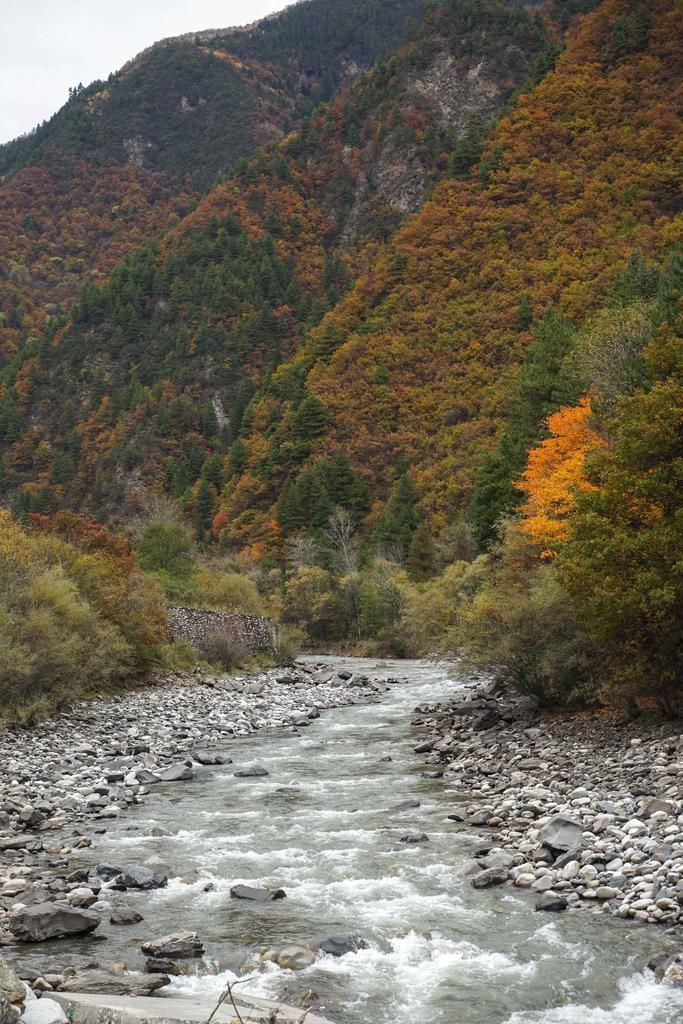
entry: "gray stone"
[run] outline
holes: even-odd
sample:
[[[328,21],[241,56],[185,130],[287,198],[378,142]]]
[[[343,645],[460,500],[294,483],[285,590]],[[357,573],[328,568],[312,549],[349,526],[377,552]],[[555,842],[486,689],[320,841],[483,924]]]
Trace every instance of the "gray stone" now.
[[[403,836],[399,839],[399,842],[409,845],[423,844],[429,841],[429,837],[424,833],[416,833]]]
[[[129,974],[122,972],[106,970],[85,970],[65,978],[60,991],[65,992],[141,996],[147,996],[170,983],[170,979],[167,975],[149,974]]]
[[[194,773],[191,767],[183,763],[179,763],[170,767],[162,772],[159,776],[159,781],[164,782],[186,781],[194,778]]]
[[[420,805],[420,801],[416,800],[407,800],[388,808],[392,812],[401,812],[412,809],[418,808]]]
[[[498,711],[492,708],[489,708],[476,718],[472,723],[472,729],[476,732],[485,731],[494,727],[499,723],[501,717]]]
[[[672,801],[659,798],[652,798],[644,802],[641,806],[639,812],[642,818],[648,818],[652,815],[659,812],[663,812],[669,815],[675,815],[677,809],[676,804]]]
[[[514,855],[502,849],[490,849],[485,855],[476,857],[478,863],[482,869],[497,868],[504,868],[508,869],[514,865],[516,859]]]
[[[122,869],[120,873],[115,877],[112,887],[120,890],[131,889],[149,890],[166,887],[168,880],[166,875],[143,865],[133,865]]]
[[[270,775],[267,770],[260,766],[253,766],[249,768],[236,771],[233,775],[237,778],[241,778],[262,777]]]
[[[113,908],[109,920],[112,925],[122,926],[127,925],[132,925],[143,921],[143,916],[137,911],[131,907],[127,906],[121,906]]]
[[[540,840],[554,851],[569,851],[581,846],[583,835],[582,826],[576,821],[564,815],[556,815],[538,831]]]
[[[363,938],[356,936],[350,936],[336,935],[327,938],[317,946],[321,952],[336,957],[340,957],[359,950],[368,948],[368,944]]]
[[[535,911],[541,911],[560,912],[567,909],[568,903],[566,899],[560,895],[551,892],[547,892],[540,896],[535,905]]]
[[[18,974],[0,958],[0,993],[6,997],[9,1003],[23,1003],[25,999],[26,993],[24,985]]]
[[[316,960],[316,953],[312,950],[306,947],[295,945],[289,945],[281,948],[272,954],[272,960],[284,969],[291,970],[302,970],[312,965]]]
[[[196,932],[187,931],[172,934],[151,942],[144,943],[141,948],[143,953],[147,956],[155,958],[171,958],[175,959],[192,958],[198,958],[204,955],[205,951],[204,945]]]
[[[19,1009],[14,1005],[9,1002],[5,995],[0,992],[0,1024],[15,1024],[19,1021],[20,1013]]]
[[[20,1024],[66,1024],[67,1018],[61,1006],[55,1001],[47,997],[43,997],[30,1003],[20,1018]]]
[[[471,879],[471,885],[475,888],[480,889],[502,884],[508,880],[509,874],[508,869],[504,867],[492,867],[481,871]]]
[[[9,919],[9,929],[18,942],[40,942],[55,938],[88,933],[94,930],[100,923],[100,917],[91,910],[74,908],[54,903],[39,903],[14,912]]]
[[[238,884],[230,888],[230,895],[234,898],[259,902],[269,902],[287,897],[283,889],[271,889],[263,887],[254,887],[242,884]]]

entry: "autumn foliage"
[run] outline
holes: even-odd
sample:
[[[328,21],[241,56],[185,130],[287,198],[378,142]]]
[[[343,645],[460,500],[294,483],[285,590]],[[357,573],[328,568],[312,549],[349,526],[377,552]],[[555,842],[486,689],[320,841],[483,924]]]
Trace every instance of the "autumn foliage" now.
[[[566,540],[569,532],[569,516],[576,506],[577,492],[595,488],[587,479],[586,456],[605,446],[605,441],[599,436],[591,422],[592,412],[589,399],[585,397],[578,406],[563,409],[549,417],[547,424],[551,437],[529,453],[525,471],[518,485],[528,496],[521,508],[522,528],[532,541],[547,550],[559,541]]]

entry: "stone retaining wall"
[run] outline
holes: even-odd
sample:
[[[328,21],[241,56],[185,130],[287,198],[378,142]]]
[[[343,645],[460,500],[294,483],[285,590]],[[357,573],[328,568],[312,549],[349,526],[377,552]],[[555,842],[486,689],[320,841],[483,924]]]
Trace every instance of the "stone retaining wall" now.
[[[168,609],[168,619],[171,635],[183,638],[200,650],[204,647],[209,639],[216,634],[225,634],[243,645],[253,654],[264,653],[274,653],[277,646],[277,627],[272,620],[259,616],[245,615],[177,606]]]

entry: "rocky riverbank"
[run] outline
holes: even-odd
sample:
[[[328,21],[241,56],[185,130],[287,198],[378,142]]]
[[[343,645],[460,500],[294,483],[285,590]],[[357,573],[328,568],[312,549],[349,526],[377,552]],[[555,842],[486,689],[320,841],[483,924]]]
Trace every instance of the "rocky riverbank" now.
[[[611,914],[640,923],[656,923],[683,934],[683,736],[680,724],[640,721],[614,715],[551,714],[538,710],[531,700],[506,694],[496,683],[483,682],[467,696],[448,703],[416,708],[415,727],[423,737],[414,750],[425,755],[430,769],[443,778],[454,798],[452,819],[462,827],[482,829],[482,848],[473,865],[472,885],[477,889],[500,884],[529,890],[537,894],[536,909],[554,911],[570,909]],[[663,965],[669,980],[683,981],[682,962]]]
[[[155,888],[166,884],[166,875],[154,865],[128,866],[125,870],[105,865],[74,869],[73,859],[92,843],[91,837],[159,787],[173,786],[180,794],[187,779],[200,779],[206,765],[231,764],[229,740],[263,729],[285,728],[299,733],[325,709],[378,700],[388,683],[304,663],[293,668],[228,679],[205,676],[155,678],[147,687],[123,696],[73,704],[67,711],[32,729],[7,730],[0,738],[0,944],[14,947],[11,957],[22,974],[16,945],[93,932],[106,916],[111,924],[124,925],[141,919],[120,900],[127,890]],[[144,975],[122,975],[94,979],[102,987],[85,991],[132,992],[131,979],[136,983],[134,994],[148,994],[169,980],[157,971]],[[23,973],[38,990],[74,989],[73,971],[55,971],[46,978],[31,970]],[[237,776],[268,774],[260,766],[240,763],[236,747],[232,769]],[[81,976],[77,984],[89,984]]]

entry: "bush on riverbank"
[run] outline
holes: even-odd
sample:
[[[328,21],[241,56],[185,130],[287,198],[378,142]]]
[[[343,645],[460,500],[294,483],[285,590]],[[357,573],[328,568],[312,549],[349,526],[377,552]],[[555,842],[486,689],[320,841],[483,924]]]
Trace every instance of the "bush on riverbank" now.
[[[0,717],[6,721],[31,718],[66,701],[100,689],[117,687],[151,668],[161,660],[167,622],[159,589],[139,568],[128,542],[111,536],[94,522],[64,512],[51,519],[37,516],[31,527],[20,526],[6,510],[0,510]]]

